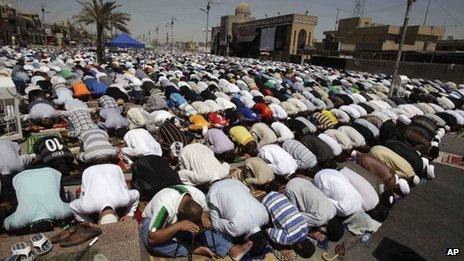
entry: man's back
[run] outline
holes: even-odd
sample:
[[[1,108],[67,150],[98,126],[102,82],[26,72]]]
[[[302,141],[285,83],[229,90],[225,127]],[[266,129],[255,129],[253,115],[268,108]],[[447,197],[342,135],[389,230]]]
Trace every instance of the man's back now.
[[[314,180],[315,185],[333,202],[337,209],[337,214],[343,216],[348,216],[363,209],[362,206],[363,201],[362,197],[359,193],[351,184],[347,178],[346,178],[338,171],[330,169],[325,169],[320,171],[315,175]]]
[[[83,171],[82,178],[82,187],[83,207],[95,208],[93,206],[100,205],[96,208],[102,209],[107,206],[109,206],[115,209],[126,206],[129,201],[128,189],[121,169],[118,165],[110,164],[102,164],[98,165],[94,165]]]
[[[324,225],[326,223],[336,215],[336,209],[332,202],[310,181],[308,179],[300,178],[293,178],[286,184],[286,194],[292,204],[298,207],[303,214],[309,226],[313,226],[315,227]]]
[[[17,196],[18,206],[15,212],[6,219],[4,223],[5,229],[9,231],[22,228],[36,221],[45,219],[52,220],[59,220],[71,215],[71,211],[68,203],[63,203],[60,197],[60,186],[61,174],[56,170],[49,168],[42,168],[40,169],[32,169],[23,171],[17,174],[13,179],[13,184]]]
[[[222,232],[226,232],[232,236],[250,235],[259,231],[261,226],[267,223],[269,218],[266,210],[264,206],[250,194],[250,191],[244,184],[237,180],[231,179],[225,179],[227,180],[216,181],[211,187],[207,197],[211,205],[210,210],[211,208],[212,221],[215,228]]]

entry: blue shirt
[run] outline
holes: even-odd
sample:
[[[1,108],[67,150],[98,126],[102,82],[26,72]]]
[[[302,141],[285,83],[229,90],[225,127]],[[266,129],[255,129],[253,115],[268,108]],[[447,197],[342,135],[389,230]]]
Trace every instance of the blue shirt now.
[[[9,231],[23,228],[36,221],[43,220],[61,220],[71,215],[71,211],[68,203],[63,203],[60,197],[60,187],[61,173],[56,170],[48,168],[32,169],[23,171],[17,174],[13,179],[13,186],[16,192],[18,204],[16,211],[5,219],[4,224],[5,229]]]
[[[271,240],[281,245],[291,245],[306,239],[309,231],[306,221],[299,211],[288,199],[285,195],[277,192],[270,192],[263,198],[262,203],[266,208],[269,213],[273,227],[266,230]]]
[[[250,109],[246,107],[241,107],[237,108],[237,111],[240,116],[240,119],[243,121],[252,121],[250,122],[258,121],[261,119],[260,115],[257,114]]]
[[[185,103],[187,103],[186,99],[180,94],[178,93],[172,93],[170,96],[170,101],[172,105],[172,107],[177,107]]]
[[[85,80],[84,81],[86,86],[91,90],[92,94],[97,95],[101,95],[105,94],[108,87],[103,83],[99,82],[94,78],[89,78]]]

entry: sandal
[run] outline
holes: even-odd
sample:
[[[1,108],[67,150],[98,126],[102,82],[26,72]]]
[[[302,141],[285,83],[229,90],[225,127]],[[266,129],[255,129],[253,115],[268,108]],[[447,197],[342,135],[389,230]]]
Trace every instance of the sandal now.
[[[32,236],[30,239],[33,245],[34,251],[35,254],[39,256],[44,255],[51,251],[53,246],[51,242],[48,239],[48,238],[41,233],[40,233]]]
[[[15,256],[19,256],[19,260],[24,261],[31,261],[35,259],[35,257],[30,247],[24,242],[14,244],[11,248],[12,254]]]
[[[297,259],[297,254],[293,251],[291,252],[293,252],[291,257],[285,257],[281,252],[277,250],[273,250],[273,253],[276,258],[277,259],[281,261],[296,261]]]

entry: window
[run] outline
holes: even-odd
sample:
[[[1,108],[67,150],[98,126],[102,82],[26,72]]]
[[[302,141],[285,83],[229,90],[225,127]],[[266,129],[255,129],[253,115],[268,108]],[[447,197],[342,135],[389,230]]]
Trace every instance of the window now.
[[[306,44],[306,40],[307,34],[305,30],[303,28],[298,34],[297,50],[299,50],[303,49]]]

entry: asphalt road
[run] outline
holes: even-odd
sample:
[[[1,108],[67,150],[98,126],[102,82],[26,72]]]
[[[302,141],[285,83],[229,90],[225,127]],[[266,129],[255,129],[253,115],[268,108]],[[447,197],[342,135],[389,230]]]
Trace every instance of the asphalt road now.
[[[444,254],[448,248],[460,248],[460,255],[454,260],[464,260],[464,168],[435,163],[436,178],[413,188],[410,194],[393,207],[388,218],[381,227],[372,237],[367,246],[357,244],[344,256],[342,260],[376,260],[373,254],[380,242],[386,237],[410,248],[427,260],[445,260],[452,257],[448,257]],[[447,135],[440,146],[440,151],[464,156],[464,139]],[[319,249],[310,260],[321,260],[322,253]],[[334,253],[329,251],[330,257]],[[331,251],[335,248],[331,245]]]
[[[442,260],[446,258],[445,253],[447,248],[461,248],[461,257],[456,260],[463,260],[464,252],[464,214],[463,210],[464,204],[464,170],[459,168],[436,164],[436,172],[437,174],[435,179],[412,189],[412,193],[395,205],[388,218],[383,224],[381,228],[374,234],[367,247],[359,244],[349,251],[343,260],[376,260],[372,254],[384,237],[388,237],[397,242],[410,248],[427,260]],[[319,259],[320,255],[314,257]]]

